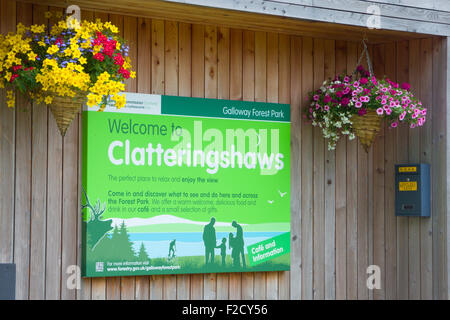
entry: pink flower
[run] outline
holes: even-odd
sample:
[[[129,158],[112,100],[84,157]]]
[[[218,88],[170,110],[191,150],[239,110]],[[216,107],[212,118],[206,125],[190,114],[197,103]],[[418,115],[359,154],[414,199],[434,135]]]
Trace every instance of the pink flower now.
[[[344,97],[341,102],[342,105],[347,106],[348,105],[350,101],[349,98],[345,97]]]
[[[383,108],[378,108],[376,111],[378,115],[382,115],[384,111]]]
[[[413,123],[411,123],[410,128],[414,128],[417,126]]]
[[[361,84],[364,85],[368,83],[368,79],[366,78],[361,78],[360,81]]]
[[[423,113],[421,114],[425,116],[427,113],[427,109],[423,109],[421,113]]]
[[[391,122],[391,127],[394,128],[396,128],[398,126],[398,122],[396,121],[392,123]]]
[[[381,102],[382,104],[386,104],[387,102],[387,100],[386,99],[382,99]]]
[[[386,111],[385,109],[386,114],[389,115],[393,112],[392,111],[389,107]]]
[[[314,95],[313,99],[315,100],[313,101],[318,101],[319,99],[319,95]]]
[[[344,77],[344,82],[348,83],[350,80],[351,79],[347,76]]]
[[[405,82],[405,83],[402,84],[401,88],[407,91],[411,90],[410,89],[410,84]]]
[[[357,108],[361,108],[362,107],[362,103],[359,101],[358,100],[355,104],[356,109]]]
[[[362,108],[358,110],[359,117],[360,116],[362,116],[366,114],[367,112],[368,111],[364,108]]]
[[[324,103],[327,103],[331,101],[331,97],[327,94],[328,95],[325,95],[324,99]]]
[[[327,105],[325,105],[324,108],[325,111],[329,111],[329,106]]]
[[[402,121],[403,121],[404,117],[405,119],[406,111],[405,111],[399,116],[399,120]]]
[[[353,87],[357,88],[358,86],[359,88],[359,83],[360,82],[356,81],[353,83]]]

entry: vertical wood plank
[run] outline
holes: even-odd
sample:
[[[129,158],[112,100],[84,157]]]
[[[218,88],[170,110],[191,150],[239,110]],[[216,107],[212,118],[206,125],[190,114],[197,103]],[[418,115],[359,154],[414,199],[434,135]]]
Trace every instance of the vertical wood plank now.
[[[14,235],[13,236],[14,224],[14,190],[12,187],[15,183],[15,178],[14,174],[15,168],[15,154],[14,150],[15,142],[15,109],[7,107],[6,103],[5,90],[0,90],[0,262],[5,263],[12,263],[13,259]],[[3,35],[10,31],[14,31],[16,24],[16,1],[0,0],[0,12],[2,19],[0,19],[0,31]]]
[[[263,32],[255,32],[255,101],[265,102],[267,98],[267,33]],[[266,273],[262,272],[258,272],[254,274],[254,293],[253,297],[256,299],[266,299],[267,295],[266,290]]]
[[[75,299],[75,295],[76,291],[67,286],[68,278],[72,273],[68,273],[69,266],[76,265],[77,234],[78,232],[76,228],[79,215],[78,210],[78,170],[79,158],[78,154],[79,148],[78,149],[79,128],[78,124],[79,120],[79,115],[77,115],[68,129],[64,138],[63,147],[63,168],[62,201],[62,209],[63,213],[61,230],[62,234],[61,273],[61,299],[65,300],[70,299]]]
[[[291,79],[290,60],[291,54],[290,41],[290,36],[280,34],[279,37],[278,73],[278,99],[279,103],[291,103]],[[278,299],[283,300],[289,299],[290,295],[290,272],[286,271],[287,272],[278,272]],[[292,198],[292,192],[291,194],[291,200]],[[292,104],[291,109],[292,111]],[[292,256],[292,250],[291,253]]]
[[[314,270],[313,275],[313,298],[319,300],[323,300],[325,296],[325,285],[324,281],[325,275],[325,259],[324,208],[325,196],[324,192],[325,160],[325,144],[321,128],[315,127],[313,130],[313,215],[313,266]],[[314,62],[314,90],[320,88],[324,80],[324,39],[314,39],[314,54],[313,58]]]
[[[374,299],[385,299],[385,237],[384,230],[385,226],[384,213],[384,190],[385,186],[384,181],[384,125],[383,123],[380,132],[373,143],[373,203],[373,241],[374,245],[373,258],[373,263],[380,267],[381,273],[381,289],[374,290],[373,295]],[[373,59],[374,63],[374,71],[376,76],[381,77],[384,73],[384,61],[385,45],[378,45],[374,47],[374,55]]]
[[[279,68],[278,61],[279,39],[278,34],[274,33],[267,33],[267,75],[270,75],[266,77],[267,83],[267,102],[271,102],[278,103],[278,88],[279,84],[278,77]],[[267,272],[266,277],[267,299],[273,300],[278,298],[279,285],[278,282],[278,272]]]
[[[205,32],[205,27],[202,25],[198,25],[196,24],[192,26],[192,80],[191,84],[192,88],[192,97],[204,97],[205,89],[205,59],[205,40],[204,36]],[[203,279],[203,275],[199,274],[200,275],[192,275],[190,280],[191,284],[191,291],[190,293],[191,299],[203,299],[203,287],[204,283]]]
[[[395,216],[395,174],[396,152],[396,138],[398,133],[398,129],[392,129],[389,128],[385,130],[385,196],[385,246],[385,298],[389,300],[397,299],[397,224],[397,220]],[[396,56],[396,43],[389,43],[385,45],[385,75],[396,82],[396,66],[395,62]]]
[[[433,192],[432,212],[433,226],[433,298],[447,300],[449,296],[448,277],[448,250],[447,245],[448,229],[447,210],[448,194],[448,189],[447,177],[441,173],[446,171],[448,160],[447,156],[448,152],[448,129],[445,128],[448,124],[448,106],[449,101],[448,92],[448,87],[450,83],[450,79],[447,78],[449,70],[449,53],[448,48],[449,42],[448,38],[433,39],[433,106],[431,110],[433,150],[432,151],[432,184],[438,189]],[[430,121],[430,113],[427,114],[428,121]],[[447,114],[444,118],[442,114]]]
[[[420,223],[419,219],[413,218],[409,218],[409,298],[413,300],[420,299],[421,290],[420,247]],[[420,71],[422,61],[420,61],[420,40],[410,40],[409,63],[410,76],[409,81],[414,93],[419,98],[421,94],[420,85],[420,80],[421,76]],[[409,129],[409,163],[418,163],[420,160],[420,142],[421,130],[417,128]]]
[[[346,175],[347,167],[346,163],[347,153],[347,142],[345,139],[341,139],[336,146],[336,211],[335,215],[336,223],[336,299],[341,300],[347,298],[347,281],[346,258],[347,254],[346,237],[347,230],[346,221],[346,213],[347,209],[346,198]],[[346,46],[346,42],[342,41],[336,41],[336,73],[338,74],[345,73],[347,69]]]
[[[15,194],[14,206],[15,210],[14,227],[14,262],[16,265],[16,299],[22,300],[29,298],[30,240],[31,212],[31,186],[30,179],[32,170],[31,165],[31,104],[21,95],[17,93],[16,104],[16,152],[15,161],[16,159],[15,171],[16,175],[14,188]],[[25,25],[30,25],[32,21],[32,5],[19,2],[17,4],[17,22],[21,22]]]
[[[178,95],[178,23],[171,21],[165,21],[164,42],[165,53],[164,64],[164,74],[165,82],[164,80],[165,94],[168,95]],[[176,299],[177,295],[176,291],[177,287],[177,279],[176,275],[168,275],[164,277],[164,299],[168,299],[172,300]]]
[[[431,300],[433,297],[433,288],[432,273],[433,269],[432,260],[433,247],[432,239],[433,229],[432,219],[420,219],[420,258],[421,264],[420,268],[421,272],[421,300]],[[428,115],[432,114],[433,102],[433,81],[432,38],[420,40],[420,59],[421,63],[420,68],[420,96],[419,98],[422,102],[424,107],[428,108]],[[416,130],[421,130],[421,147],[420,162],[430,164],[432,161],[432,121],[427,121],[422,128]],[[432,201],[436,201],[433,191],[431,197]],[[434,217],[434,212],[431,212],[431,216]]]
[[[358,277],[358,290],[357,297],[361,300],[367,300],[369,297],[366,281],[367,275],[366,271],[369,264],[369,243],[368,239],[369,221],[369,175],[372,175],[369,171],[369,155],[364,149],[360,143],[357,143],[357,177],[358,195],[357,204],[358,218],[357,222],[358,234],[357,239],[358,261],[357,271]],[[367,70],[368,68],[366,60],[362,60],[362,64]],[[362,51],[362,44],[358,48],[358,58]]]
[[[164,21],[154,19],[150,22],[152,23],[152,30],[151,39],[152,43],[151,50],[152,59],[151,72],[151,92],[154,94],[164,94],[165,86],[165,54],[164,50],[165,46],[165,28]],[[164,295],[164,276],[158,275],[152,275],[150,283],[150,299],[155,300],[163,299]]]
[[[303,122],[301,129],[301,133],[302,139],[301,144],[301,155],[302,159],[301,164],[301,182],[302,184],[301,191],[302,237],[302,298],[309,300],[313,299],[313,211],[313,193],[312,189],[313,183],[313,129],[310,123]],[[302,97],[306,97],[308,93],[313,90],[313,39],[308,37],[303,38],[302,51]],[[304,99],[304,108],[307,103]]]
[[[325,157],[324,190],[325,194],[324,205],[324,252],[325,256],[324,267],[324,291],[324,299],[330,300],[334,300],[336,296],[335,291],[336,278],[335,273],[335,191],[335,171],[336,159],[335,150],[328,150],[328,146],[325,141],[324,146]],[[325,40],[324,45],[324,79],[332,78],[336,75],[335,64],[335,40]]]
[[[136,73],[137,75],[137,92],[142,93],[151,93],[151,48],[152,44],[151,39],[151,20],[146,18],[138,18],[137,25],[137,62],[134,62],[134,69],[140,71]],[[149,298],[150,288],[150,277],[146,276],[136,277],[135,288],[135,296],[136,300],[146,300]]]
[[[229,99],[230,89],[230,29],[223,27],[218,27],[217,32],[217,54],[218,58],[217,65],[217,98],[222,99]],[[229,274],[223,273],[219,273],[217,276],[217,299],[222,300],[229,298],[229,285],[230,279]]]
[[[347,185],[347,253],[347,299],[354,300],[352,299],[357,299],[357,228],[357,194],[358,190],[357,181],[357,160],[357,139],[347,141],[347,177],[346,181]],[[356,66],[357,60],[357,44],[348,42],[347,45],[347,73],[352,72]]]
[[[178,92],[180,96],[191,96],[191,35],[192,29],[191,24],[179,23],[179,62],[178,85]],[[185,300],[189,299],[190,295],[190,275],[177,275],[177,299]]]
[[[397,274],[397,298],[403,300],[409,298],[409,237],[408,239],[409,230],[408,217],[397,217],[397,261],[398,265]],[[401,83],[409,81],[409,41],[402,41],[397,43],[397,81]],[[409,145],[408,126],[402,126],[398,128],[396,144],[397,148],[396,156],[398,164],[407,163],[408,161]]]
[[[16,147],[15,151],[16,155],[15,172],[15,197],[14,244],[14,262],[16,265],[16,299],[22,300],[29,298],[29,285],[30,253],[31,199],[31,176],[32,172],[31,161],[31,116],[32,110],[31,105],[24,96],[17,94],[16,105]],[[19,2],[17,5],[17,20],[25,25],[30,25],[32,21],[32,5]]]
[[[300,300],[302,292],[302,262],[301,215],[301,180],[302,159],[301,155],[302,127],[302,108],[304,99],[302,85],[302,39],[299,37],[291,37],[291,57],[290,61],[291,89],[291,261],[290,284],[290,299]]]
[[[45,259],[46,209],[47,189],[42,186],[47,184],[47,107],[44,105],[38,105],[34,104],[32,115],[32,158],[31,213],[30,270],[30,299],[44,299],[45,295],[45,277],[41,276],[45,273]],[[45,6],[33,5],[33,24],[47,24],[47,20],[44,16],[44,12],[48,9]]]

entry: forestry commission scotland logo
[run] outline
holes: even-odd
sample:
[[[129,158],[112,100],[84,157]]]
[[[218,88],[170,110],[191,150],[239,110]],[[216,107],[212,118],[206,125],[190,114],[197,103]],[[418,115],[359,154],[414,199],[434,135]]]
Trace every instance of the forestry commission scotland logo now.
[[[104,270],[104,262],[96,262],[96,272],[103,272]]]

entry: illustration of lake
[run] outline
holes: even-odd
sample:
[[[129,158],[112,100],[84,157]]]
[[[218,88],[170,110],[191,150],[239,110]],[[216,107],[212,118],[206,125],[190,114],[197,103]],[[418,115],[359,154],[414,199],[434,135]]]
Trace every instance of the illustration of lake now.
[[[143,243],[150,258],[167,257],[169,252],[169,245],[172,240],[176,239],[176,256],[200,256],[205,254],[203,241],[201,232],[173,233],[130,233],[129,237],[133,244],[133,248],[135,252],[138,252],[142,242]],[[285,232],[244,232],[244,242],[245,248],[250,245],[273,237]],[[227,252],[229,251],[228,244],[228,232],[216,232],[217,245],[221,244],[222,238],[226,238]],[[216,249],[216,254],[220,255],[220,249]]]

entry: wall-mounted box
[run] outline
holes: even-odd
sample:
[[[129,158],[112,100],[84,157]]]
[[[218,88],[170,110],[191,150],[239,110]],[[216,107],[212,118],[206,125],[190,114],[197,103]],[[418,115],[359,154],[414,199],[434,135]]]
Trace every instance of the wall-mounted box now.
[[[15,300],[16,278],[16,265],[11,263],[5,264],[0,263],[0,300]]]
[[[427,164],[404,164],[395,166],[395,210],[396,216],[430,217],[430,209],[431,205],[430,200],[430,191],[431,187],[430,182],[430,166]]]

